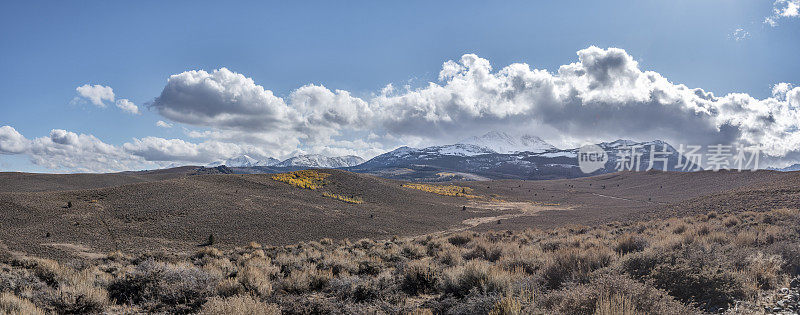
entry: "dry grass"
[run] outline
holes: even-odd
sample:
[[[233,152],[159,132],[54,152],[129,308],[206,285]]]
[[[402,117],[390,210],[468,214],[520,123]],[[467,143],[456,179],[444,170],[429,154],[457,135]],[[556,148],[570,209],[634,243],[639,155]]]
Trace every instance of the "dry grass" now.
[[[18,314],[43,315],[46,313],[41,309],[28,300],[17,296],[11,293],[7,292],[2,292],[0,295],[0,314]]]
[[[252,243],[244,247],[223,251],[208,246],[179,260],[157,255],[134,257],[112,252],[107,258],[76,266],[66,266],[51,260],[23,257],[0,250],[0,311],[36,313],[136,312],[277,314],[342,313],[430,314],[671,314],[727,311],[736,301],[755,302],[763,295],[786,286],[789,280],[800,275],[800,211],[782,209],[763,213],[716,214],[633,223],[616,223],[600,226],[573,226],[544,231],[498,232],[470,232],[386,240],[335,241],[330,239],[277,247]]]
[[[230,314],[253,315],[280,315],[281,313],[280,309],[277,305],[264,303],[252,297],[248,296],[237,295],[229,298],[213,298],[204,304],[199,314],[206,315]]]
[[[613,294],[606,292],[605,294],[601,295],[597,302],[594,314],[597,315],[644,315],[645,313],[637,310],[636,306],[630,298],[623,294]]]

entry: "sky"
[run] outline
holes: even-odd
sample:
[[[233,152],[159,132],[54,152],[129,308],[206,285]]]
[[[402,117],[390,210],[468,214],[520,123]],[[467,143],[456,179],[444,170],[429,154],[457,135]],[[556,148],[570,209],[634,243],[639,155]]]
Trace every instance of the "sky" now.
[[[637,140],[661,139],[671,143],[764,145],[778,167],[800,161],[800,12],[800,0],[756,1],[676,1],[505,1],[501,3],[470,1],[320,2],[102,1],[3,1],[0,10],[0,171],[65,172],[102,172],[204,164],[245,154],[257,158],[287,158],[298,154],[353,155],[369,158],[404,145],[417,147],[450,143],[492,130],[535,135],[561,148],[622,138]]]

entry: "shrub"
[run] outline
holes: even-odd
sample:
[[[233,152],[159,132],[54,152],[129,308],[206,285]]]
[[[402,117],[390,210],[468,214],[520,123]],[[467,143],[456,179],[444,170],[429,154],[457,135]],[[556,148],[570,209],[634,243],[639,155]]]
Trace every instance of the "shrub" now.
[[[195,312],[215,291],[218,279],[210,274],[193,266],[187,265],[175,265],[155,261],[151,259],[143,262],[137,266],[135,270],[111,282],[108,290],[111,297],[119,303],[137,304],[149,310],[156,311],[185,312]]]
[[[746,276],[751,280],[754,285],[754,289],[768,290],[777,289],[782,279],[780,273],[782,267],[784,262],[780,255],[766,255],[762,252],[755,253],[747,258]]]
[[[622,255],[624,255],[632,252],[636,252],[644,250],[647,245],[647,241],[642,237],[631,234],[625,234],[619,238],[614,250]]]
[[[65,285],[59,288],[51,299],[50,303],[54,306],[57,312],[63,314],[81,314],[101,312],[108,303],[108,294],[105,289],[100,288],[87,283],[81,283],[72,285]]]
[[[241,268],[237,274],[237,281],[246,289],[261,297],[267,297],[272,293],[273,289],[272,284],[270,281],[270,275],[271,270],[267,270],[252,265],[248,265]]]
[[[678,257],[670,263],[664,263],[656,265],[649,277],[653,280],[654,285],[665,290],[683,302],[696,304],[704,310],[712,312],[727,309],[734,301],[744,299],[747,295],[740,282],[732,271],[727,271],[711,266],[701,266],[696,262],[688,261],[684,258]]]
[[[0,314],[15,314],[38,315],[42,315],[46,314],[43,310],[38,307],[28,300],[17,296],[9,292],[0,292]]]
[[[245,290],[242,284],[235,278],[227,278],[219,281],[216,287],[216,291],[218,296],[223,297],[230,297],[236,295],[245,293]]]
[[[402,246],[401,251],[401,255],[409,259],[419,259],[425,256],[427,251],[425,247],[422,246],[415,243],[407,243]]]
[[[352,257],[348,257],[343,253],[336,252],[325,256],[319,262],[317,268],[320,269],[330,270],[334,276],[338,276],[341,274],[346,273],[351,274],[359,272],[359,265],[354,261]]]
[[[334,276],[330,270],[318,270],[314,265],[308,264],[304,269],[293,271],[286,277],[281,280],[281,289],[287,292],[300,294],[312,291],[322,290]]]
[[[723,223],[724,226],[728,228],[730,228],[739,224],[741,222],[735,217],[729,217],[731,218],[727,218]]]
[[[514,248],[505,252],[504,252],[498,263],[507,270],[521,270],[529,274],[534,274],[542,268],[543,264],[542,257],[544,254],[540,251],[532,247]]]
[[[489,315],[517,315],[522,314],[522,305],[517,299],[512,296],[509,296],[502,299],[495,304],[493,308],[489,313]]]
[[[33,274],[48,285],[53,287],[57,286],[59,281],[63,281],[64,277],[65,269],[60,266],[56,261],[48,259],[34,258],[21,257],[19,258],[15,258],[11,265],[20,266],[28,270],[32,270]]]
[[[502,255],[502,248],[498,245],[489,243],[485,241],[480,241],[476,243],[472,250],[464,254],[464,258],[468,260],[477,259],[481,259],[493,262],[499,259]]]
[[[432,293],[436,291],[436,288],[440,281],[441,277],[439,270],[428,261],[414,261],[404,268],[402,282],[402,289],[407,293],[411,295],[415,295],[423,293]]]
[[[383,270],[383,266],[382,262],[378,259],[373,257],[368,257],[358,262],[358,267],[357,274],[362,275],[373,275],[373,276],[378,274]]]
[[[342,300],[351,300],[356,303],[362,303],[376,300],[382,295],[384,291],[395,293],[397,288],[385,280],[393,278],[389,277],[363,278],[352,276],[347,277],[332,279],[329,285],[331,290]]]
[[[625,314],[625,312],[634,312],[630,314],[689,314],[698,313],[698,311],[685,306],[661,290],[619,274],[605,274],[594,278],[588,283],[561,289],[548,294],[538,303],[548,311],[545,313],[572,314]]]
[[[605,294],[601,295],[596,304],[594,315],[635,315],[644,314],[643,312],[639,312],[629,297],[623,294],[611,294],[607,292]]]
[[[566,248],[557,251],[550,256],[546,262],[542,271],[542,277],[544,281],[545,287],[552,289],[559,288],[565,281],[577,281],[582,282],[587,280],[590,273],[595,270],[608,266],[612,260],[613,255],[608,248],[593,247],[589,249]]]
[[[496,293],[505,293],[511,288],[511,275],[506,271],[484,261],[476,260],[470,260],[465,266],[448,268],[444,273],[443,282],[444,291],[459,296],[464,296],[472,290],[476,289],[480,292],[487,293],[491,292]]]
[[[26,291],[35,292],[47,290],[47,284],[26,269],[14,268],[8,265],[0,264],[0,292],[4,292],[8,291],[14,293],[19,294]]]
[[[457,234],[452,236],[448,238],[448,242],[456,246],[460,246],[464,245],[468,243],[472,240],[472,236],[468,234],[463,233],[461,234]]]
[[[210,298],[202,307],[199,314],[206,315],[229,314],[254,315],[281,315],[281,310],[276,304],[267,304],[259,301],[250,296],[238,295],[226,298]]]

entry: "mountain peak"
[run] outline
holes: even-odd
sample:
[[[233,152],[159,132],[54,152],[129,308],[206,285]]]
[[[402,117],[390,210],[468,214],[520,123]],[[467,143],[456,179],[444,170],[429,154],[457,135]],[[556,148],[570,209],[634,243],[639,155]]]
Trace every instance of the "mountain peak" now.
[[[364,162],[364,159],[360,157],[351,155],[334,157],[329,157],[318,154],[303,154],[305,155],[300,155],[289,158],[275,165],[279,167],[303,167],[326,168],[338,168],[355,166]]]
[[[493,130],[481,136],[474,136],[461,140],[458,144],[468,144],[487,148],[501,154],[511,154],[521,152],[527,152],[540,153],[555,149],[555,147],[538,137],[526,134],[518,137],[516,137],[504,132]]]
[[[265,166],[271,166],[279,162],[278,160],[270,157],[260,160],[253,158],[248,155],[242,155],[233,157],[223,161],[218,161],[210,163],[206,166],[213,167],[224,165],[228,167],[242,167]]]

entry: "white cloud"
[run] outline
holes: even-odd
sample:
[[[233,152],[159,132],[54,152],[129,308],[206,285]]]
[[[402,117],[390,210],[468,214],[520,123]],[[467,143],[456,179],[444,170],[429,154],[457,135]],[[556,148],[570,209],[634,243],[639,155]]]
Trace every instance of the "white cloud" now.
[[[605,141],[623,138],[638,140],[660,139],[677,144],[764,144],[775,157],[800,156],[800,88],[784,82],[773,85],[771,98],[758,99],[742,92],[718,96],[705,90],[671,82],[659,73],[642,69],[636,60],[623,49],[590,47],[577,52],[577,61],[559,67],[555,72],[531,68],[528,64],[516,63],[495,70],[487,59],[471,54],[443,63],[437,81],[415,89],[396,90],[392,85],[365,99],[343,90],[331,90],[321,85],[305,85],[290,93],[285,99],[256,84],[254,80],[224,68],[210,72],[190,71],[171,76],[160,95],[150,106],[172,121],[198,126],[201,130],[184,130],[187,136],[200,142],[150,137],[138,138],[120,146],[106,145],[93,136],[54,129],[49,137],[28,141],[11,127],[0,129],[0,151],[7,153],[29,152],[36,164],[78,169],[85,163],[87,168],[100,169],[101,162],[107,161],[106,168],[118,170],[154,163],[204,163],[242,155],[285,158],[294,153],[355,154],[367,158],[402,145],[420,146],[447,143],[491,130],[532,133],[552,142]],[[159,128],[172,125],[164,121],[158,121]]]
[[[92,135],[81,134],[59,129],[53,129],[48,137],[42,137],[34,139],[28,152],[31,160],[34,164],[57,170],[88,172],[105,172],[136,169],[144,165],[144,161],[140,158],[127,154],[119,147],[105,143]]]
[[[765,18],[764,23],[769,25],[773,27],[777,26],[779,20],[784,19],[796,18],[800,17],[800,0],[776,0],[773,5],[773,15]]]
[[[490,129],[508,130],[512,129],[539,134],[545,138],[595,139],[604,140],[620,138],[661,139],[682,143],[762,143],[772,147],[770,153],[780,155],[800,145],[785,134],[797,134],[798,108],[793,106],[796,93],[786,90],[783,98],[756,99],[746,94],[734,93],[720,97],[700,89],[672,83],[657,72],[642,70],[634,58],[621,49],[589,47],[578,52],[578,61],[560,67],[556,73],[532,68],[526,64],[511,64],[494,72],[489,61],[468,53],[458,60],[445,62],[439,74],[439,83],[430,83],[420,88],[397,91],[390,85],[369,99],[359,98],[344,90],[332,91],[321,85],[306,85],[294,91],[284,100],[243,75],[224,68],[211,72],[191,71],[171,76],[161,95],[152,105],[164,116],[173,120],[210,128],[210,131],[189,132],[189,136],[236,143],[257,143],[276,156],[297,150],[305,152],[359,152],[366,155],[400,144],[415,143],[420,145],[452,141]],[[356,140],[370,135],[370,150],[360,148]]]
[[[18,154],[23,153],[27,151],[30,145],[30,141],[18,132],[17,133],[16,129],[10,126],[2,126],[0,129],[0,154]]]
[[[737,41],[741,41],[749,39],[752,35],[747,31],[742,28],[738,28],[735,30],[729,36],[729,38],[734,40]]]
[[[136,105],[131,101],[127,99],[119,99],[115,102],[117,107],[128,113],[136,115],[140,114],[138,106]]]
[[[160,120],[156,122],[156,126],[163,128],[172,128],[173,126],[173,124],[166,122],[162,120]]]
[[[489,61],[473,55],[464,55],[456,67],[449,61],[443,67],[443,84],[430,84],[426,87],[391,97],[380,96],[371,102],[373,109],[379,108],[382,124],[392,134],[425,137],[445,137],[450,134],[473,134],[475,129],[503,129],[509,126],[539,126],[575,137],[609,139],[621,138],[662,139],[680,143],[762,143],[770,146],[770,153],[780,155],[800,146],[795,137],[786,137],[787,134],[797,134],[798,110],[787,101],[771,98],[760,100],[738,92],[717,98],[712,93],[672,83],[658,73],[639,69],[638,63],[623,50],[591,47],[578,52],[579,61],[559,68],[557,73],[531,69],[527,64],[512,64],[493,73]]]
[[[120,109],[127,113],[136,115],[140,114],[139,108],[135,103],[128,99],[122,98],[115,100],[116,96],[112,88],[108,86],[84,84],[86,85],[77,87],[76,90],[79,96],[74,99],[73,102],[78,102],[83,103],[87,101],[94,105],[102,108],[106,107],[106,101],[114,103]]]
[[[170,76],[165,87],[160,95],[149,105],[157,109],[160,114],[171,120],[192,125],[251,130],[267,130],[275,128],[285,128],[293,119],[293,112],[286,105],[281,98],[274,96],[272,92],[254,83],[252,79],[248,78],[241,74],[233,72],[225,68],[221,68],[210,73],[202,70],[196,71],[189,71]]]
[[[104,107],[107,105],[103,101],[109,101],[113,102],[115,98],[115,95],[112,88],[107,86],[97,85],[93,85],[85,84],[85,85],[77,87],[76,90],[80,97],[86,99],[96,106],[100,107]]]
[[[155,137],[146,137],[141,139],[133,139],[133,142],[125,143],[123,146],[124,150],[132,155],[140,157],[148,161],[161,162],[177,162],[206,163],[229,158],[246,154],[255,158],[263,158],[268,156],[263,151],[254,146],[214,141],[208,141],[196,144],[179,139],[166,139]]]

